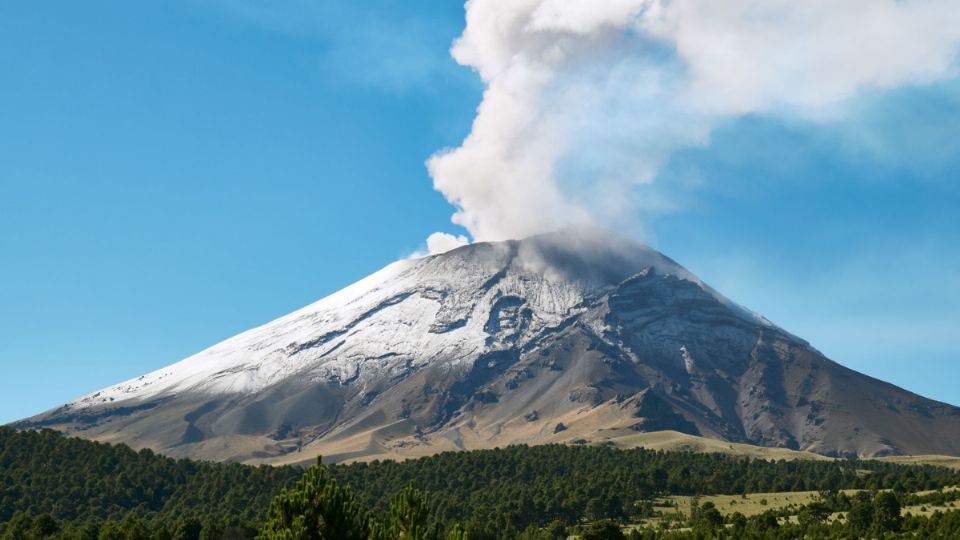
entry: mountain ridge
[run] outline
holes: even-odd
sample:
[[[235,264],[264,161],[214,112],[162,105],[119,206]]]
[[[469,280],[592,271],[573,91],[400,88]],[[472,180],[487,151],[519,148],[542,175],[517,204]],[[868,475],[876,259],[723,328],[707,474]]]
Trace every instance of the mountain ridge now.
[[[673,260],[652,249],[593,229],[576,229],[511,241],[470,244],[440,255],[400,261],[320,301],[220,343],[171,366],[94,393],[17,424],[22,427],[51,426],[75,435],[151,448],[176,456],[272,463],[297,462],[321,453],[342,460],[381,455],[422,455],[447,450],[585,440],[621,433],[674,430],[735,442],[837,455],[960,454],[960,409],[926,399],[833,363],[802,339],[721,295]]]

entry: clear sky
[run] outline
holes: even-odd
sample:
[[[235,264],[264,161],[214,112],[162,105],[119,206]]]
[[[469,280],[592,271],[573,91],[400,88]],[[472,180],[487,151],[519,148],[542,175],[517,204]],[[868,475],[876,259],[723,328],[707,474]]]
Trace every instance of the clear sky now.
[[[419,249],[432,231],[467,232],[449,222],[453,209],[433,187],[423,162],[439,149],[458,145],[468,133],[484,87],[477,74],[451,60],[447,49],[464,28],[463,5],[447,1],[308,2],[212,1],[133,2],[117,0],[19,2],[0,0],[0,422],[11,421],[174,362],[229,336],[303,306]],[[960,79],[949,77],[866,94],[841,117],[816,120],[760,113],[726,119],[714,126],[708,142],[674,151],[653,182],[637,188],[644,240],[677,260],[720,291],[805,339],[837,362],[930,397],[960,406]]]

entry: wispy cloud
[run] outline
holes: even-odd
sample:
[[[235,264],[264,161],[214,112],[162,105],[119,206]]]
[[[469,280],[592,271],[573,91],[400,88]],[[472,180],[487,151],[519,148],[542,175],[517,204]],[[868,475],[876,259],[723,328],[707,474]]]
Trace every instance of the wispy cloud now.
[[[316,60],[319,67],[332,80],[392,92],[431,89],[441,79],[449,78],[451,61],[447,53],[450,37],[441,29],[462,24],[460,19],[450,20],[438,15],[410,9],[392,2],[377,1],[365,2],[290,0],[278,2],[258,0],[237,0],[221,2],[221,8],[263,28],[316,40],[320,46]]]

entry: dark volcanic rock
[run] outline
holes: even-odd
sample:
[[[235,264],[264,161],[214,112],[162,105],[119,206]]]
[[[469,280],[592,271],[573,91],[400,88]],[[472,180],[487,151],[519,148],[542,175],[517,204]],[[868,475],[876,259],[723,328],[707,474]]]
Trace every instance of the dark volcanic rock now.
[[[648,248],[593,231],[569,231],[517,241],[474,244],[440,255],[398,262],[337,294],[266,325],[237,336],[172,366],[96,393],[17,424],[21,427],[54,427],[81,436],[125,442],[177,456],[275,462],[310,459],[318,454],[335,459],[428,453],[432,451],[584,440],[601,433],[671,430],[746,443],[814,451],[831,455],[960,454],[960,409],[927,399],[837,365],[795,336],[723,297],[670,259]]]

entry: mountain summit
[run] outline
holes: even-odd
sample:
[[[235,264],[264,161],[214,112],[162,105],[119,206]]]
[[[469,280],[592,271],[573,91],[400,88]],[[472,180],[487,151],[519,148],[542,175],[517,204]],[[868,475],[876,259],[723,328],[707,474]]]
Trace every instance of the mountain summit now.
[[[302,462],[320,454],[335,460],[421,455],[444,450],[587,440],[613,434],[670,430],[731,441],[811,451],[829,455],[960,454],[960,409],[910,393],[836,364],[800,339],[719,294],[677,263],[654,250],[599,231],[577,229],[512,241],[470,244],[439,255],[400,261],[322,300],[258,328],[247,331],[173,365],[89,395],[17,424],[21,427],[53,427],[78,436],[151,448],[173,456],[274,463]]]

